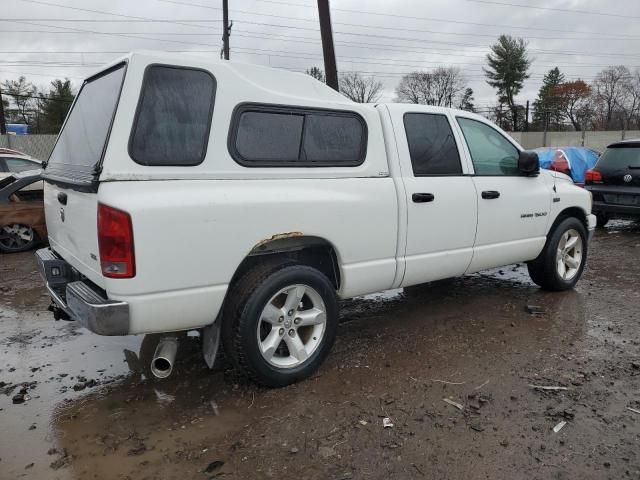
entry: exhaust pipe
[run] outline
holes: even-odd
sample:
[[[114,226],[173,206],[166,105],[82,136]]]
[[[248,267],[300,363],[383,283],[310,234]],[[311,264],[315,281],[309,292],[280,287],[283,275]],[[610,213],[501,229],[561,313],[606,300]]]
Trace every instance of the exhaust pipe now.
[[[160,339],[159,343],[155,351],[151,364],[151,371],[154,376],[161,379],[167,378],[171,373],[173,368],[178,347],[178,339],[174,336],[168,336]]]

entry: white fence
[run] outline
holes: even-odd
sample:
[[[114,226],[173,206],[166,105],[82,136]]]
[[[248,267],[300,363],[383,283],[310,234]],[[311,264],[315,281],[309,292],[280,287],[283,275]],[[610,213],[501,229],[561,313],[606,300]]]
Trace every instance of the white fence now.
[[[610,144],[614,142],[626,139],[640,138],[640,131],[584,131],[582,132],[510,132],[511,136],[526,149],[532,149],[540,147],[583,146],[602,151]]]
[[[12,135],[0,135],[0,148],[11,148],[25,153],[35,158],[42,160],[47,160],[54,146],[57,135]]]

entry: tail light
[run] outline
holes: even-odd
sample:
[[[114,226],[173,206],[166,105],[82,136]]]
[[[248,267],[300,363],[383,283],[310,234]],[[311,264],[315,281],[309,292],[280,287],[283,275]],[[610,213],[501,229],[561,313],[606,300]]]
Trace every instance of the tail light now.
[[[601,174],[598,170],[592,169],[586,171],[585,178],[585,183],[587,184],[602,183],[602,178]]]
[[[560,172],[566,174],[570,176],[570,165],[563,153],[559,153],[555,155],[553,160],[550,166],[550,170]]]
[[[110,278],[133,278],[135,274],[135,265],[133,232],[131,218],[128,213],[102,204],[98,204],[98,241],[101,267],[103,275]]]

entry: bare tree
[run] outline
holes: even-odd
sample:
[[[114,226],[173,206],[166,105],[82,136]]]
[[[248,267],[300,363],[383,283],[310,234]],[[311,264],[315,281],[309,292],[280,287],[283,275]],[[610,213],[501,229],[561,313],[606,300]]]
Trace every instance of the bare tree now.
[[[340,93],[352,100],[359,103],[367,103],[376,102],[380,97],[382,92],[383,84],[373,77],[365,77],[356,72],[352,72],[340,75],[339,83]]]
[[[396,90],[396,94],[399,101],[403,102],[452,107],[464,93],[465,87],[465,81],[460,69],[453,67],[439,67],[430,72],[413,72],[407,75],[403,76]]]
[[[614,119],[624,113],[629,92],[629,83],[631,78],[631,74],[627,67],[621,65],[609,67],[599,72],[593,84],[594,95],[593,95],[595,103],[601,117],[600,123],[603,128],[608,129],[612,128]]]
[[[625,129],[630,129],[631,122],[635,119],[637,125],[639,121],[640,111],[640,70],[636,70],[632,76],[624,83],[625,95],[624,115],[626,123]]]

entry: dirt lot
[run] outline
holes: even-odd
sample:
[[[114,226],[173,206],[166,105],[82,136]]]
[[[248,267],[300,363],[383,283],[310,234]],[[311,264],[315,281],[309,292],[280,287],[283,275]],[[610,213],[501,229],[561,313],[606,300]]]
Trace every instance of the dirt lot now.
[[[203,368],[196,337],[189,337],[181,346],[177,371],[166,383],[145,379],[146,351],[138,358],[142,337],[110,338],[96,336],[65,321],[54,322],[31,253],[0,257],[0,478],[113,479],[245,479],[249,478],[310,479],[472,479],[541,479],[640,478],[640,412],[640,373],[640,225],[619,222],[596,234],[587,272],[575,291],[546,294],[531,284],[524,268],[517,266],[404,291],[389,292],[343,303],[339,336],[331,357],[313,378],[287,389],[267,390],[242,383],[221,360],[213,373]],[[529,385],[562,386],[567,390],[541,391]],[[527,305],[542,306],[543,313],[527,313]],[[395,426],[383,429],[383,417],[388,417]],[[557,434],[552,429],[562,421],[568,422]]]

